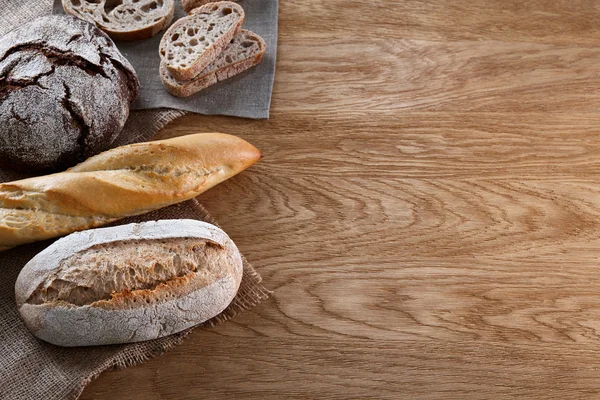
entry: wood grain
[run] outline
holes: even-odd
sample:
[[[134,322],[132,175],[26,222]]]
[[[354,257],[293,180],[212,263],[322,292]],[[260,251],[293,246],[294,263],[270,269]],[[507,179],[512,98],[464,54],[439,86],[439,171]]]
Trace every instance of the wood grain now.
[[[160,138],[208,130],[235,133],[259,147],[265,157],[249,170],[201,195],[200,199],[275,291],[272,299],[214,329],[194,332],[179,348],[135,368],[105,373],[87,388],[81,399],[313,398],[336,399],[593,398],[598,396],[597,372],[600,367],[600,55],[600,6],[594,1],[409,0],[405,1],[300,0],[280,3],[280,45],[271,119],[262,122],[224,117],[187,116],[165,128]]]
[[[576,399],[595,398],[599,394],[596,365],[581,364],[582,359],[594,359],[600,356],[597,349],[584,349],[571,345],[513,345],[491,344],[485,347],[468,342],[413,341],[372,343],[362,340],[320,340],[298,339],[291,341],[262,338],[234,341],[226,337],[206,335],[202,346],[176,349],[163,358],[159,374],[147,368],[138,368],[106,374],[105,383],[117,388],[137,388],[129,391],[114,390],[111,394],[113,400],[129,399],[136,395],[146,400],[173,399],[190,400],[202,397],[220,398],[311,399],[363,399],[368,398],[391,399],[405,398],[416,399],[437,399],[460,398],[478,399],[501,398],[537,398],[543,392],[546,399]],[[84,398],[108,398],[98,385],[91,385]]]

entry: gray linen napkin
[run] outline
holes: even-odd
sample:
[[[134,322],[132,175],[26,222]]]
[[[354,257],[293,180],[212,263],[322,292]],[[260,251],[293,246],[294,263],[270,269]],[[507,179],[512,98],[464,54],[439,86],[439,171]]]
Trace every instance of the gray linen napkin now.
[[[246,16],[242,27],[262,36],[268,46],[262,61],[259,65],[235,77],[212,86],[190,97],[181,99],[170,95],[163,87],[159,74],[160,58],[157,50],[164,31],[147,40],[130,42],[122,41],[116,43],[121,52],[131,63],[138,74],[141,85],[140,97],[132,106],[133,110],[169,108],[211,115],[217,114],[257,119],[268,118],[275,70],[277,39],[278,0],[243,0],[239,2],[244,9]],[[181,6],[181,0],[176,0],[175,21],[186,15]],[[53,13],[64,13],[60,0],[54,0]]]

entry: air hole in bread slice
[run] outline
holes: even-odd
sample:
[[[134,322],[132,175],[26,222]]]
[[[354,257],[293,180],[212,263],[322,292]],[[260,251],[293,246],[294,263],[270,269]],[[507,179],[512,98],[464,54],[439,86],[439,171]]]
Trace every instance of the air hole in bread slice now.
[[[114,9],[123,4],[123,0],[107,0],[104,6],[104,10],[106,14],[109,14],[114,11]]]
[[[146,13],[157,9],[159,6],[160,5],[156,2],[158,1],[153,1],[153,2],[143,6],[140,9],[141,11]]]
[[[197,46],[199,42],[198,41],[196,38],[192,38],[189,42],[189,45],[192,46]]]
[[[73,7],[80,7],[81,5],[81,4],[80,0],[71,0],[71,3]]]
[[[175,34],[171,37],[171,40],[174,41],[178,40],[180,35],[177,33]]]
[[[242,43],[242,47],[247,48],[251,47],[255,44],[253,42],[249,41],[245,41]]]
[[[193,37],[195,34],[196,33],[194,29],[190,27],[190,28],[187,29],[187,35],[191,37]]]
[[[221,11],[221,15],[224,16],[226,16],[232,13],[233,12],[231,8],[227,7],[225,8]]]

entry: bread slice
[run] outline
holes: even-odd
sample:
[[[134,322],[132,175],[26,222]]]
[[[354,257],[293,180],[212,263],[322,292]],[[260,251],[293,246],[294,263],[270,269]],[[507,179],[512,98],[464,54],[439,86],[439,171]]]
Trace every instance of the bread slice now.
[[[162,62],[173,77],[180,80],[190,80],[201,73],[210,63],[214,61],[239,31],[245,15],[241,6],[231,1],[225,1],[214,3],[210,3],[195,9],[186,17],[182,18],[173,24],[164,35],[161,41],[159,50]]]
[[[214,0],[183,0],[181,1],[183,9],[188,13],[189,13],[194,9],[206,4],[214,2],[217,2]]]
[[[241,30],[219,56],[219,57],[208,66],[197,76],[191,80],[185,81],[178,80],[172,76],[165,67],[164,63],[161,63],[160,70],[161,77],[163,84],[169,93],[177,97],[187,97],[209,86],[238,74],[260,63],[266,49],[266,45],[263,39],[258,35],[252,32],[245,30]]]
[[[95,25],[106,33],[114,40],[137,40],[152,37],[170,24],[174,16],[175,0],[62,0],[62,4],[66,13],[87,21]]]

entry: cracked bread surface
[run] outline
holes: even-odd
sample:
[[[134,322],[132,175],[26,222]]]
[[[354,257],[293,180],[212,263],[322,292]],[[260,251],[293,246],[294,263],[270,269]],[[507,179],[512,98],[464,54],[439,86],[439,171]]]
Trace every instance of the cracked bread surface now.
[[[155,35],[170,24],[174,16],[175,0],[62,0],[63,9],[66,13],[90,22],[106,33],[115,40],[137,40],[149,38]]]
[[[122,343],[153,339],[180,331],[207,320],[224,310],[233,299],[239,287],[243,271],[241,256],[235,245],[223,231],[208,223],[192,220],[162,220],[79,232],[56,242],[31,260],[20,273],[15,286],[17,305],[27,327],[38,337],[51,343],[64,346],[80,346]]]
[[[266,45],[263,39],[258,35],[252,32],[242,29],[234,38],[217,58],[198,75],[191,80],[187,81],[182,81],[175,78],[170,74],[164,64],[161,62],[160,71],[162,83],[170,94],[177,97],[185,97],[190,96],[209,86],[234,76],[256,65],[261,61],[266,49]]]
[[[30,171],[48,171],[68,167],[108,148],[121,130],[129,114],[129,105],[137,98],[139,91],[139,81],[133,68],[104,33],[87,22],[68,16],[47,16],[35,20],[12,31],[0,39],[0,164],[13,168]]]
[[[195,9],[189,15],[175,22],[165,33],[160,43],[159,50],[161,61],[172,76],[180,80],[191,80],[218,57],[218,56],[231,41],[240,29],[245,15],[241,6],[231,1],[221,1],[223,2],[210,3]]]

